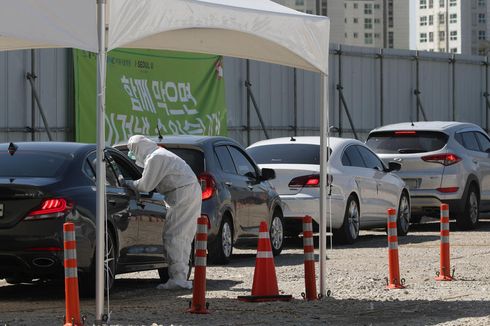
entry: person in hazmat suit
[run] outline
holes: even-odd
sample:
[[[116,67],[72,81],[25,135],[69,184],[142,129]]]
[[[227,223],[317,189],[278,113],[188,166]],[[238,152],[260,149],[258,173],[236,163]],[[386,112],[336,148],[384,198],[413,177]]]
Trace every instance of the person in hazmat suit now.
[[[188,289],[192,288],[192,283],[187,278],[189,267],[189,260],[192,244],[197,228],[197,219],[201,214],[202,194],[200,185],[195,174],[187,163],[177,155],[159,146],[153,141],[142,135],[133,135],[128,141],[129,155],[134,157],[137,165],[144,168],[141,179],[128,183],[129,187],[136,191],[145,192],[156,191],[166,196],[166,200],[169,206],[167,212],[165,225],[163,233],[163,244],[168,265],[169,280],[165,283],[158,285],[158,289],[174,289],[183,288]]]

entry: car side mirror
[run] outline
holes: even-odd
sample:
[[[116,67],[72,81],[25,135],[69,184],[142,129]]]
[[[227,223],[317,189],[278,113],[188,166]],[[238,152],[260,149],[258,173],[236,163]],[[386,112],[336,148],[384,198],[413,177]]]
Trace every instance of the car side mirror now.
[[[388,166],[387,172],[399,171],[401,168],[402,167],[400,163],[396,162],[390,162],[389,161]]]
[[[262,168],[261,171],[261,179],[264,180],[270,180],[275,178],[276,177],[275,172],[273,169],[267,168]]]

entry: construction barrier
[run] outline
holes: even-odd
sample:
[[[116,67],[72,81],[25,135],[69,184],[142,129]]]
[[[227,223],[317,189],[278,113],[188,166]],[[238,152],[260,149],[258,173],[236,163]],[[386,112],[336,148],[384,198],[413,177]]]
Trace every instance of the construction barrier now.
[[[79,290],[78,285],[77,260],[75,226],[73,223],[68,222],[63,224],[64,246],[64,261],[65,283],[65,303],[66,311],[64,323],[65,326],[78,326],[83,325],[80,316]]]
[[[251,296],[239,296],[238,300],[250,302],[279,301],[289,301],[293,297],[290,295],[279,295],[274,261],[267,224],[264,221],[260,223],[258,245],[253,283]]]
[[[404,288],[403,282],[400,278],[399,263],[398,249],[397,228],[397,217],[396,210],[391,207],[388,211],[387,233],[388,243],[389,272],[389,279],[386,286],[390,289],[399,289]]]
[[[450,231],[449,222],[449,208],[447,204],[441,204],[440,209],[440,271],[435,279],[438,281],[453,281],[453,276],[451,275],[450,264],[450,248],[449,235]]]
[[[312,223],[312,217],[308,215],[303,218],[303,234],[304,256],[305,280],[305,292],[303,295],[304,299],[310,301],[318,299],[316,285],[315,265],[314,252],[313,232]]]
[[[198,222],[197,231],[195,239],[194,275],[193,290],[193,294],[191,306],[187,312],[199,314],[207,314],[208,312],[205,295],[206,293],[206,282],[207,246],[208,216],[203,215],[198,218]]]

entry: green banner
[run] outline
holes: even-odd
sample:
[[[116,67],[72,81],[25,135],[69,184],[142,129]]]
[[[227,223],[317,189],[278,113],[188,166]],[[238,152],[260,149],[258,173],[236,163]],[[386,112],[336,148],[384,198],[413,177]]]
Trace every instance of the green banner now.
[[[158,135],[158,127],[163,134],[218,135],[227,135],[227,126],[222,57],[214,55],[195,54],[165,51],[119,49],[109,52],[107,59],[106,112],[105,120],[106,134],[106,144],[110,145],[126,141],[131,135],[140,134],[153,136]],[[96,141],[96,55],[90,52],[74,49],[76,130],[76,141],[81,142],[88,142],[92,143]]]

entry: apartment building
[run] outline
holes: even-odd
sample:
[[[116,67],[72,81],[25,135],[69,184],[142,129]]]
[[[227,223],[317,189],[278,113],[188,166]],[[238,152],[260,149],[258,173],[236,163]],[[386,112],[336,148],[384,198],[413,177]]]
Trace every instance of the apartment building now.
[[[490,13],[490,5],[486,5],[490,0],[320,0],[276,0],[276,2],[304,12],[327,15],[331,20],[331,42],[358,46],[392,48],[409,49],[440,52],[448,52],[468,54],[485,54],[490,51],[490,42],[486,40],[490,32],[490,23],[487,18]]]

